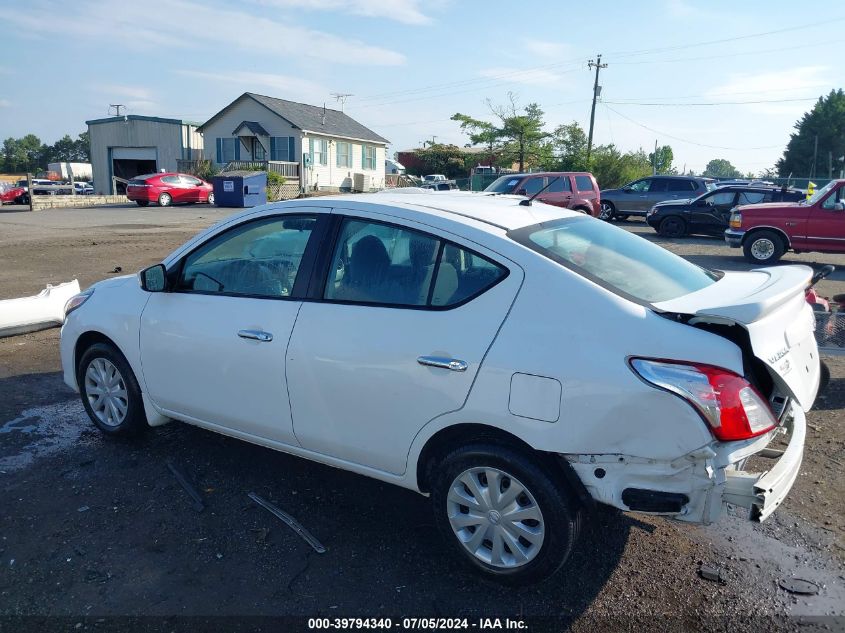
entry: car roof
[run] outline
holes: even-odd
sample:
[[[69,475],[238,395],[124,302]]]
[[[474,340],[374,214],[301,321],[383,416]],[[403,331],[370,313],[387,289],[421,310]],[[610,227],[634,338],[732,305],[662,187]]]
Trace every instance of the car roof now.
[[[592,172],[578,171],[545,171],[541,172],[517,173],[500,174],[500,178],[511,177],[520,177],[518,178],[533,176],[550,176],[573,175],[579,175],[592,176]]]
[[[530,206],[524,206],[519,203],[527,199],[523,196],[503,195],[480,195],[476,192],[450,191],[429,191],[393,193],[387,191],[371,194],[320,197],[320,203],[335,203],[338,208],[355,208],[363,204],[399,208],[412,212],[402,216],[423,221],[429,216],[467,224],[470,220],[476,226],[480,224],[492,233],[496,229],[508,231],[565,217],[583,217],[584,214],[534,201]]]

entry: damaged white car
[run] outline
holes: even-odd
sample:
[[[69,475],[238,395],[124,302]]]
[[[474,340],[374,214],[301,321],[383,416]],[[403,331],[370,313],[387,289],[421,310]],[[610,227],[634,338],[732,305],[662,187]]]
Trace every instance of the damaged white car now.
[[[60,341],[65,381],[80,392],[89,417],[106,435],[128,434],[175,419],[432,495],[436,523],[459,555],[489,575],[518,584],[546,578],[564,563],[577,537],[584,505],[595,501],[624,510],[656,513],[689,522],[713,522],[727,502],[747,508],[752,519],[763,520],[782,502],[799,472],[805,435],[805,414],[816,398],[821,373],[810,307],[803,298],[812,270],[794,265],[741,273],[708,271],[620,228],[580,214],[510,196],[383,194],[280,202],[244,212],[214,226],[141,274],[100,282],[71,301]],[[744,471],[751,454],[771,460],[764,474]]]

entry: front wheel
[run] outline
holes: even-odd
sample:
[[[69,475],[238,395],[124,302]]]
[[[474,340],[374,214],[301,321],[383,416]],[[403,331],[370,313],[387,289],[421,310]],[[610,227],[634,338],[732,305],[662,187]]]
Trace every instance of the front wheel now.
[[[683,237],[687,231],[686,223],[682,218],[675,216],[669,216],[660,221],[657,232],[658,234],[664,237],[675,238]]]
[[[779,260],[785,252],[786,248],[782,238],[776,233],[772,231],[765,230],[752,233],[743,243],[743,249],[746,260],[752,263],[759,264],[768,264],[773,263]]]
[[[172,202],[172,197],[169,193],[161,193],[158,199],[159,206],[164,207],[170,206]]]
[[[522,585],[543,580],[554,574],[567,560],[577,537],[580,523],[580,509],[569,493],[562,476],[555,476],[555,469],[524,453],[492,444],[474,444],[451,451],[437,466],[437,474],[432,491],[433,507],[438,528],[457,554],[477,570],[504,583]]]
[[[77,370],[77,380],[83,405],[91,420],[104,434],[112,436],[127,436],[134,435],[144,430],[147,426],[140,388],[132,370],[121,352],[109,343],[97,343],[88,348],[82,355]]]

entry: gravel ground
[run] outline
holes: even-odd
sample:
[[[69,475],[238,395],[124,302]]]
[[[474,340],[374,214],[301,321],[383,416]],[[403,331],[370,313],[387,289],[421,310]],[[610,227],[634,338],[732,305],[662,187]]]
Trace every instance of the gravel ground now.
[[[845,357],[830,358],[832,385],[811,413],[803,469],[788,499],[768,523],[758,526],[731,515],[712,526],[693,527],[649,516],[596,510],[567,568],[551,581],[531,588],[506,589],[479,579],[455,561],[436,536],[426,499],[408,491],[184,425],[173,424],[153,430],[138,442],[109,441],[94,431],[75,396],[60,380],[57,329],[0,339],[0,595],[0,630],[305,630],[306,621],[278,619],[284,616],[363,617],[468,617],[470,628],[485,629],[480,617],[525,620],[531,630],[744,630],[845,630],[845,489],[841,475],[845,458]],[[232,211],[198,206],[168,209],[119,207],[34,213],[0,212],[0,299],[36,293],[43,285],[78,278],[83,287],[110,275],[117,265],[127,273],[156,262],[194,233]],[[727,269],[748,268],[739,255],[716,239],[663,240],[638,220],[623,225],[700,264]],[[318,556],[290,530],[247,498],[251,490],[291,512],[328,548]],[[819,287],[823,295],[845,292],[845,256],[788,255],[783,262],[828,263],[843,267]],[[184,472],[204,497],[205,511],[197,512],[168,469],[169,460]],[[795,575],[821,585],[818,596],[798,596],[778,588],[778,581]],[[701,562],[722,568],[723,583],[705,580],[698,575]]]

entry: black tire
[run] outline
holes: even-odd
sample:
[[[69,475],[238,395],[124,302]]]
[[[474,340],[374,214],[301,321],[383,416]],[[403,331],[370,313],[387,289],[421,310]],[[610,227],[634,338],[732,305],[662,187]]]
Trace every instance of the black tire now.
[[[473,568],[488,577],[505,584],[524,585],[541,581],[551,576],[560,569],[569,557],[580,530],[581,510],[579,503],[570,492],[567,483],[555,464],[540,455],[532,455],[492,443],[476,443],[453,450],[436,464],[432,490],[432,502],[435,520],[439,530],[454,551]],[[496,566],[482,560],[468,551],[452,528],[449,515],[449,493],[455,480],[474,468],[493,468],[504,472],[503,485],[514,479],[521,483],[534,499],[542,515],[543,538],[538,550],[528,562],[514,567]],[[492,552],[492,541],[486,538],[481,547]],[[474,534],[478,526],[469,534]],[[506,553],[513,553],[509,548]]]
[[[752,263],[759,264],[769,264],[777,262],[783,255],[787,249],[783,239],[778,233],[768,230],[762,230],[754,232],[745,239],[743,243],[743,250],[746,260]]]
[[[159,195],[158,202],[159,206],[164,207],[170,206],[173,202],[172,196],[168,193],[165,192]]]
[[[612,202],[606,201],[602,201],[600,204],[600,208],[598,218],[605,221],[611,221],[616,213],[616,209]]]
[[[139,207],[145,207],[149,205],[149,201],[141,200],[137,200],[136,203]]]
[[[673,216],[664,217],[659,224],[657,231],[660,236],[671,238],[679,238],[685,236],[687,232],[687,226],[685,220],[678,216]]]
[[[817,395],[822,395],[826,392],[830,382],[831,375],[829,367],[822,359],[820,362],[820,382],[818,390]]]
[[[106,435],[116,437],[125,437],[137,435],[149,428],[143,406],[141,391],[133,371],[120,351],[110,343],[96,343],[84,351],[77,366],[77,380],[83,405],[93,423]],[[120,381],[115,384],[116,390],[122,384],[126,393],[125,416],[114,424],[106,424],[95,411],[89,398],[89,390],[93,385],[86,377],[89,367],[99,361],[105,361],[113,366],[119,374]],[[92,392],[91,397],[96,397]]]

